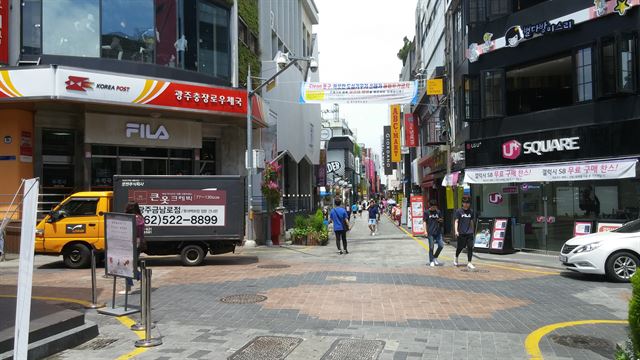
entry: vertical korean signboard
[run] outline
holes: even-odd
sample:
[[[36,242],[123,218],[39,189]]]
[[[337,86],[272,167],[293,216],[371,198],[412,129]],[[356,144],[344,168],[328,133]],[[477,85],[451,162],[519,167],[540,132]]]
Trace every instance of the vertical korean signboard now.
[[[390,120],[391,130],[391,162],[399,163],[401,158],[401,115],[400,105],[390,105],[390,114],[391,122]]]
[[[392,175],[391,150],[391,126],[384,126],[383,129],[383,161],[384,171],[385,175]]]
[[[423,200],[424,202],[423,196],[410,196],[411,210],[411,215],[412,231],[413,235],[424,235],[426,232],[424,221],[424,215]]]
[[[9,12],[9,0],[0,0],[0,64],[9,64],[9,30],[8,26]]]
[[[413,114],[405,114],[404,127],[405,125],[405,146],[410,147],[418,147],[418,136],[416,122]]]

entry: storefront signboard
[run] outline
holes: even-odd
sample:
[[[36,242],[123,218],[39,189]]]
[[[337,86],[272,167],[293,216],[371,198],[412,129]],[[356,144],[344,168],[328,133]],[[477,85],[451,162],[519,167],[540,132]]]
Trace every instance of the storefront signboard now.
[[[139,204],[147,225],[151,227],[165,226],[208,226],[221,227],[225,226],[226,202],[226,191],[210,189],[200,190],[187,189],[183,190],[177,189],[165,189],[157,190],[153,189],[137,190],[132,189],[129,196]]]
[[[578,236],[582,236],[586,235],[591,234],[592,230],[593,224],[592,222],[584,221],[576,221],[574,224],[574,237]]]
[[[336,83],[304,82],[301,87],[300,103],[307,104],[329,103],[366,104],[416,104],[418,99],[418,90],[419,86],[417,81],[406,81],[402,82],[355,83]]]
[[[476,230],[474,238],[474,248],[485,249],[489,249],[492,237],[494,219],[481,218],[477,220],[476,225]]]
[[[423,196],[410,196],[411,208],[411,217],[412,231],[413,235],[422,235],[426,233],[424,221],[424,200]]]
[[[574,162],[557,164],[547,164],[523,166],[470,169],[465,170],[465,182],[469,184],[521,183],[526,182],[582,181],[587,180],[604,180],[628,178],[634,178],[636,175],[636,169],[637,159],[622,159],[624,160]]]
[[[52,97],[54,92],[53,85],[53,73],[51,68],[37,68],[35,69],[0,70],[0,102],[6,99],[17,100],[21,100],[26,97],[35,98]]]
[[[598,222],[596,228],[596,232],[606,232],[614,230],[619,228],[623,226],[624,225],[623,223],[605,222]]]
[[[418,146],[418,129],[416,119],[412,114],[405,114],[405,120],[404,124],[405,128],[405,147],[414,147]]]
[[[110,275],[129,278],[134,278],[137,267],[136,230],[136,222],[135,215],[131,214],[105,213],[105,261],[106,273]]]
[[[401,159],[401,114],[400,105],[390,105],[390,115],[391,137],[391,162],[398,163]]]
[[[506,186],[502,188],[502,193],[507,194],[517,194],[518,192],[518,187],[516,186]]]
[[[9,0],[0,0],[0,64],[9,64],[9,28],[8,24],[9,16]]]

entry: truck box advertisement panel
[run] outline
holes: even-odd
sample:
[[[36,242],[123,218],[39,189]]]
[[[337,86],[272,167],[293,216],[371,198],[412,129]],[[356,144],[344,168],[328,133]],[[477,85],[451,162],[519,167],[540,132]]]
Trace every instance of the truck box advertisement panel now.
[[[218,190],[192,190],[188,189],[170,190],[157,189],[141,190],[130,189],[128,197],[139,204],[147,225],[156,226],[225,226],[226,198],[226,191]]]

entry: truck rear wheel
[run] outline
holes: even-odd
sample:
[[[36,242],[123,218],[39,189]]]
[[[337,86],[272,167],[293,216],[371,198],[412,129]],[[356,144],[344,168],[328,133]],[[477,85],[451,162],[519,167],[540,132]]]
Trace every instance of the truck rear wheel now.
[[[80,243],[77,243],[66,246],[63,251],[63,259],[66,266],[73,269],[86,268],[89,266],[91,259],[91,253],[90,249],[86,246]]]
[[[201,264],[204,260],[206,254],[204,249],[198,245],[188,245],[181,249],[181,261],[184,266],[196,266]]]

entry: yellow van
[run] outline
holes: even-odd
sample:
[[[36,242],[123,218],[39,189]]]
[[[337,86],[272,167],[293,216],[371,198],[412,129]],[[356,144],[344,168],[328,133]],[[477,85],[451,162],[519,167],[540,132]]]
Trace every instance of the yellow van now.
[[[112,205],[113,193],[108,191],[101,192],[79,192],[68,197],[51,211],[36,227],[36,233],[35,254],[41,254],[62,256],[67,267],[74,268],[83,268],[90,265],[91,248],[102,252],[105,246],[104,235],[104,214],[111,211]]]

